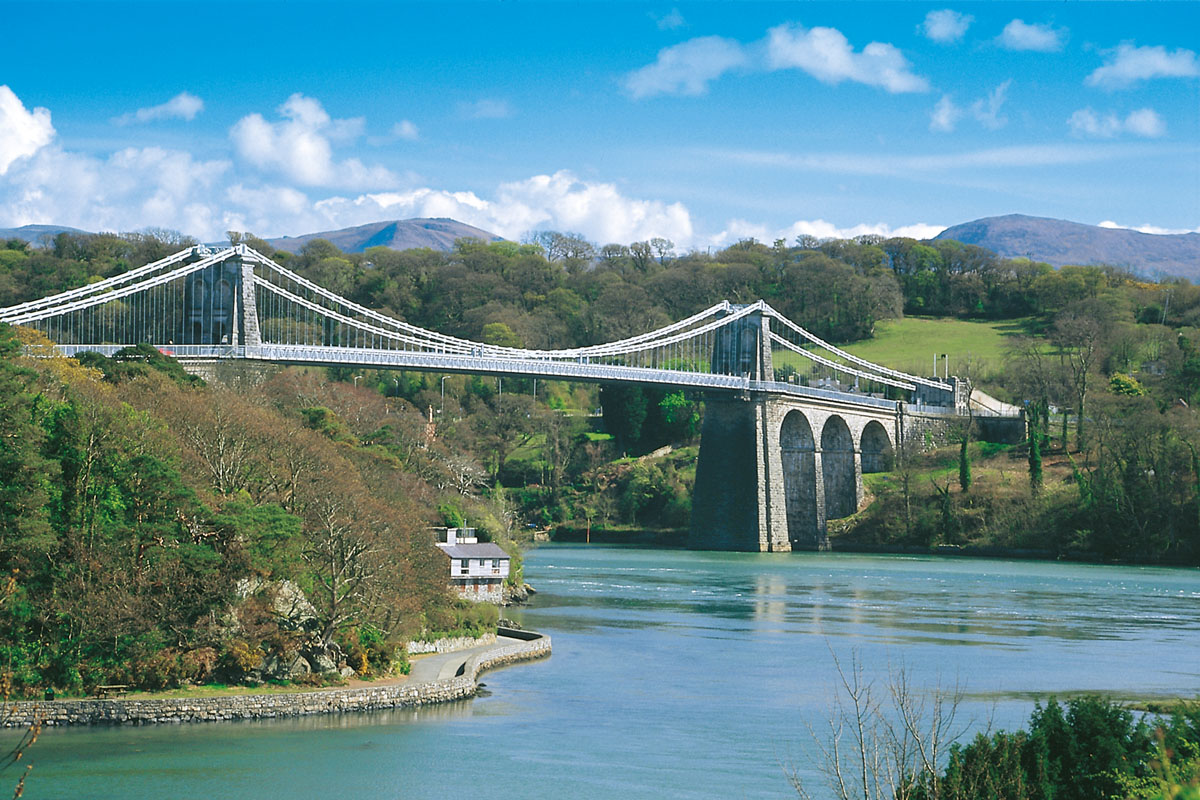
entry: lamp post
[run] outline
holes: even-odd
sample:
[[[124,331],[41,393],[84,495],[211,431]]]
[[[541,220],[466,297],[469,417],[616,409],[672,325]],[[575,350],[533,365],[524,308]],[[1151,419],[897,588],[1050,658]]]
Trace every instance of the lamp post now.
[[[443,413],[444,409],[445,387],[445,381],[448,376],[443,376],[441,379],[441,404],[439,408],[439,414]]]
[[[353,376],[353,381],[356,389],[358,385],[358,381],[364,377],[363,375]]]

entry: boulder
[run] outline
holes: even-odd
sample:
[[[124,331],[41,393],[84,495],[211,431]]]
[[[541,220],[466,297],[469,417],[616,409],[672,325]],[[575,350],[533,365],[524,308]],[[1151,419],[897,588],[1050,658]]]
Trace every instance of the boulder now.
[[[320,652],[312,654],[310,662],[312,671],[318,673],[338,672],[337,662],[330,658],[328,654]]]
[[[319,627],[315,609],[298,586],[289,580],[269,581],[257,576],[239,579],[235,585],[235,592],[240,600],[263,592],[270,600],[272,612],[278,617],[280,626],[285,629],[314,633]]]

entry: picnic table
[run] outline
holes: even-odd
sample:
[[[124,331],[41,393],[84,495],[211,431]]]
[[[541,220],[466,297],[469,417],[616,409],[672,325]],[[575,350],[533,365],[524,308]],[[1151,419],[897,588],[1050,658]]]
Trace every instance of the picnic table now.
[[[95,687],[95,696],[100,699],[125,696],[130,688],[129,685],[99,685]]]

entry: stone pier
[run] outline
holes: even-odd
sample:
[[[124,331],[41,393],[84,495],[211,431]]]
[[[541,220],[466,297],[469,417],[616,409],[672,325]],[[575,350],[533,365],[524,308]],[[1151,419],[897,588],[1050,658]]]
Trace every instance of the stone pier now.
[[[760,392],[749,395],[707,398],[693,502],[689,547],[697,549],[773,552],[828,549],[826,522],[856,513],[863,501],[862,472],[891,470],[900,424],[894,402],[852,407],[832,399]]]

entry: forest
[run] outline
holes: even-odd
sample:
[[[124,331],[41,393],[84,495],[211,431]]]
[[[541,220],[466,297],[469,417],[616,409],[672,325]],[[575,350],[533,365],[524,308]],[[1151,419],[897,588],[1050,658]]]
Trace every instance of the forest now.
[[[235,372],[207,386],[151,347],[131,348],[115,357],[26,359],[22,352],[48,346],[27,330],[4,330],[0,335],[0,571],[9,577],[0,612],[1,639],[17,690],[29,694],[51,686],[70,694],[106,682],[154,688],[189,682],[279,680],[295,656],[368,675],[402,668],[405,639],[482,628],[491,618],[450,598],[428,528],[468,523],[515,554],[534,529],[686,530],[703,400],[683,391],[347,369]],[[1200,564],[1200,288],[1182,280],[1149,280],[1110,266],[1053,267],[952,242],[897,239],[743,241],[719,251],[679,253],[667,240],[598,246],[570,233],[539,232],[523,243],[462,240],[449,252],[376,248],[349,254],[317,239],[292,256],[247,233],[229,234],[343,296],[433,330],[496,344],[552,348],[598,343],[650,330],[720,301],[766,301],[819,336],[842,344],[871,339],[879,321],[910,315],[1012,321],[1020,329],[1003,364],[959,365],[974,384],[1027,410],[1031,435],[1024,445],[992,446],[965,424],[951,449],[898,454],[896,469],[871,478],[874,503],[833,530],[835,547],[1002,547],[1047,555]],[[169,254],[193,242],[170,231],[59,237],[36,247],[15,239],[0,246],[0,307],[111,276]],[[298,590],[313,608],[301,626],[274,613],[280,595]]]

